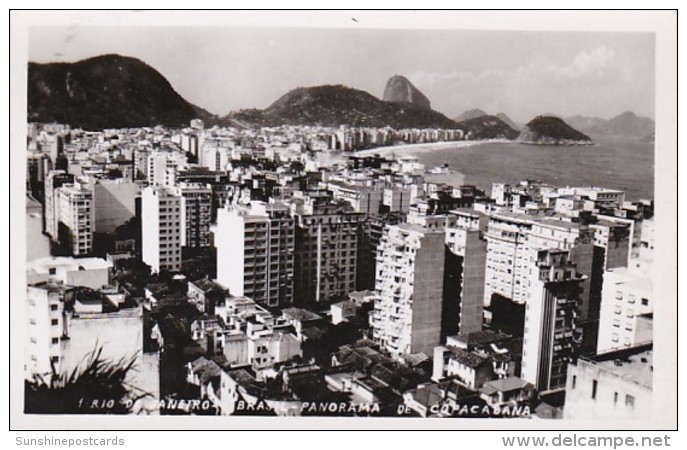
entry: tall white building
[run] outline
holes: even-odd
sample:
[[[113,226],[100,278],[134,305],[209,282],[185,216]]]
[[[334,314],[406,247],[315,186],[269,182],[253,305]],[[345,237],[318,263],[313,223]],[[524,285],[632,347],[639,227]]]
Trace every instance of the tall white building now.
[[[395,358],[400,358],[404,355],[423,352],[427,355],[432,355],[433,349],[441,343],[442,318],[442,307],[444,299],[445,233],[443,229],[430,231],[426,228],[415,224],[400,224],[386,227],[377,249],[376,300],[370,320],[374,341]]]
[[[579,301],[580,285],[585,278],[576,272],[576,267],[570,260],[569,252],[564,250],[543,250],[538,252],[536,260],[529,264],[528,296],[526,305],[521,377],[535,386],[537,390],[544,392],[558,390],[565,387],[568,362],[572,359],[579,344],[580,335],[577,329],[577,308]]]
[[[642,231],[642,245],[636,258],[631,258],[627,267],[619,267],[608,270],[604,274],[600,312],[597,352],[600,353],[615,349],[631,347],[644,344],[653,340],[652,319],[654,298],[653,291],[653,232],[652,221],[645,221]]]
[[[280,306],[293,304],[294,244],[294,220],[290,217],[288,207],[281,203],[252,202],[247,205],[230,205],[218,211],[217,223],[213,230],[215,245],[217,249],[217,282],[227,288],[233,296],[247,296],[260,303],[270,306]]]
[[[147,178],[149,185],[156,186],[174,186],[176,183],[176,178],[178,170],[185,168],[187,164],[187,156],[179,152],[165,151],[153,151],[147,157]]]
[[[59,186],[55,191],[55,203],[57,215],[57,234],[60,244],[74,256],[85,255],[91,253],[93,249],[93,236],[95,221],[95,213],[93,205],[93,190],[81,184]]]
[[[181,267],[182,225],[182,203],[183,197],[166,188],[150,186],[144,189],[141,196],[142,260],[152,268],[155,273],[162,270],[179,271]]]
[[[594,256],[594,231],[582,224],[549,218],[537,218],[527,215],[511,213],[500,213],[491,215],[485,235],[487,242],[487,251],[484,298],[485,305],[489,305],[493,294],[499,294],[519,304],[526,303],[529,293],[528,287],[531,263],[537,260],[537,252],[542,249],[555,249],[569,251],[571,260],[576,265],[577,271],[585,277],[580,286],[581,290],[578,306],[580,320],[586,321],[590,311],[591,290],[590,285]]]
[[[199,149],[199,164],[204,167],[208,168],[209,170],[218,172],[226,170],[230,168],[231,158],[231,152],[232,148],[220,144],[214,141],[207,142]]]

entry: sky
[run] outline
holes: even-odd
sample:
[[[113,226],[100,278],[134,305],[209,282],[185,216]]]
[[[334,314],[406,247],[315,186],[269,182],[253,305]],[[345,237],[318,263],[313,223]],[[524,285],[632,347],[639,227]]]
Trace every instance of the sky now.
[[[608,119],[628,110],[654,119],[655,75],[654,35],[650,33],[454,30],[277,28],[126,26],[31,27],[29,31],[29,60],[35,62],[72,62],[106,53],[116,53],[141,59],[164,75],[179,94],[194,104],[220,116],[241,108],[264,108],[293,88],[326,84],[343,84],[382,97],[386,81],[395,74],[405,76],[430,99],[433,108],[452,118],[469,109],[480,108],[491,114],[504,112],[517,121],[526,122],[538,114],[551,113],[564,117],[578,114]]]

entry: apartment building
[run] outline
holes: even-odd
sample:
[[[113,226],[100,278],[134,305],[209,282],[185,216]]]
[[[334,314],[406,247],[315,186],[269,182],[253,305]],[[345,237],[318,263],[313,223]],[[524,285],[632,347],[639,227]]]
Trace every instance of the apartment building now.
[[[215,245],[217,249],[217,282],[229,289],[232,295],[249,297],[262,304],[269,306],[282,306],[291,304],[294,300],[293,284],[295,236],[294,219],[290,217],[289,208],[281,202],[269,203],[254,201],[245,205],[239,204],[229,205],[218,211],[217,223],[213,230]]]
[[[528,298],[526,305],[522,363],[522,378],[531,383],[542,393],[561,389],[565,387],[568,363],[575,356],[581,337],[578,327],[577,309],[583,276],[577,273],[576,266],[571,260],[570,252],[565,250],[540,250],[537,254],[537,259],[529,265]]]
[[[211,244],[210,226],[212,218],[212,208],[213,192],[211,186],[198,183],[182,183],[173,190],[175,195],[181,197],[181,212],[180,219],[182,227],[181,240],[181,246],[185,247],[198,248],[209,247]]]
[[[365,214],[354,212],[348,203],[342,201],[336,202],[320,201],[306,196],[304,201],[298,203],[292,202],[292,214],[295,220],[296,232],[295,237],[294,302],[300,305],[316,303],[326,303],[343,299],[352,291],[356,291],[357,259],[358,245],[360,229],[365,218]]]
[[[161,151],[152,151],[147,157],[147,180],[150,186],[174,186],[176,183],[176,179],[178,171],[184,169],[187,164],[187,159],[184,153],[172,151]]]
[[[142,254],[143,262],[152,267],[153,272],[159,272],[163,270],[172,271],[179,271],[181,267],[182,227],[182,206],[183,197],[175,193],[170,189],[158,186],[150,186],[142,190],[141,200]]]
[[[51,170],[46,173],[44,184],[44,230],[53,240],[57,240],[57,227],[59,210],[55,200],[56,196],[56,189],[66,184],[72,184],[74,181],[74,176],[63,170]]]
[[[63,185],[55,190],[55,201],[57,224],[57,240],[62,248],[69,254],[75,256],[85,255],[93,252],[93,237],[95,222],[95,213],[93,202],[93,190],[86,186],[78,183]]]
[[[455,210],[450,213],[456,218],[454,224],[446,227],[446,242],[448,249],[446,266],[450,276],[455,278],[454,284],[455,294],[459,299],[456,303],[458,320],[458,332],[462,334],[476,332],[482,329],[484,302],[485,273],[487,249],[487,243],[483,238],[480,228],[482,217],[479,213],[469,210]]]
[[[522,305],[527,301],[529,293],[528,285],[531,262],[536,261],[537,253],[540,249],[556,249],[569,251],[571,259],[576,265],[579,273],[586,275],[581,285],[580,301],[578,307],[581,320],[586,320],[590,309],[590,279],[592,271],[594,252],[593,230],[583,224],[550,218],[540,218],[522,214],[502,212],[491,216],[485,234],[487,245],[487,254],[484,299],[485,305],[489,305],[493,294],[498,294]]]
[[[432,354],[434,348],[441,343],[442,333],[442,308],[444,301],[445,243],[445,233],[443,229],[430,231],[425,227],[407,223],[387,226],[378,247],[377,259],[376,298],[373,312],[370,317],[373,341],[388,352],[394,358],[399,359],[404,355],[419,353]]]

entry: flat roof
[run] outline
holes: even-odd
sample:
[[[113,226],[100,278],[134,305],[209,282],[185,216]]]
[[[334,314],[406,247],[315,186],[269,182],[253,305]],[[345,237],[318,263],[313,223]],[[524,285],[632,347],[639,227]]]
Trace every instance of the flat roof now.
[[[114,265],[105,259],[94,257],[83,258],[65,257],[56,257],[50,256],[30,261],[32,262],[27,263],[27,271],[39,272],[46,271],[52,267],[73,267],[73,270],[89,270],[106,269],[110,268]]]
[[[653,384],[653,344],[649,344],[640,346],[617,350],[583,358],[586,361],[604,370],[615,374],[635,383],[651,389]]]

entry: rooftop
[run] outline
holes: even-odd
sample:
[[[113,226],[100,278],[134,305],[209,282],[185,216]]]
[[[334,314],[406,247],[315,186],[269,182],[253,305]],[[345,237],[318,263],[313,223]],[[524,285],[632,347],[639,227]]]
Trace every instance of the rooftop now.
[[[483,330],[465,334],[460,334],[448,338],[459,342],[466,346],[469,350],[477,346],[493,343],[505,340],[511,337],[510,335],[500,332],[495,332],[491,330]]]
[[[282,314],[287,318],[293,320],[306,321],[310,321],[321,320],[322,316],[308,310],[294,307],[282,309]]]
[[[189,282],[201,290],[205,293],[212,291],[227,291],[222,286],[211,280],[207,278],[203,278],[192,282]]]
[[[583,358],[582,359],[604,370],[615,374],[630,381],[651,389],[653,384],[653,344],[648,344],[604,353]]]
[[[448,346],[450,347],[446,347],[451,353],[453,359],[457,361],[461,364],[468,367],[475,369],[488,362],[488,358],[483,357],[479,355],[456,347],[452,347]]]
[[[510,376],[510,377],[503,379],[492,380],[485,383],[483,387],[480,391],[485,394],[490,395],[496,392],[508,392],[521,389],[529,389],[534,388],[532,384],[518,377]]]
[[[48,272],[50,268],[64,267],[73,270],[89,270],[106,269],[110,268],[114,265],[105,259],[93,257],[85,258],[63,257],[55,257],[51,256],[33,260],[26,265],[27,272],[41,273]]]

